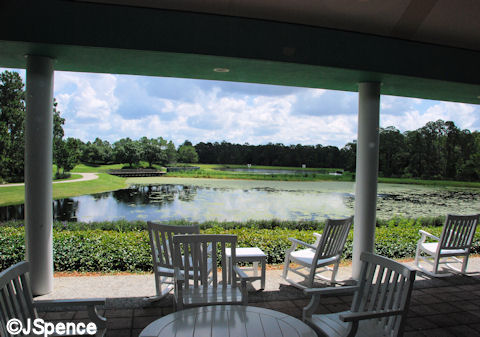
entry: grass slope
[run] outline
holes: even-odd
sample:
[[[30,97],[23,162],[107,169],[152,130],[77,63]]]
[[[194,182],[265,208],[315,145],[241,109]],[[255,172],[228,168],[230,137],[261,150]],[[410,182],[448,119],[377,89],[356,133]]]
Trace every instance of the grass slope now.
[[[126,187],[126,179],[109,175],[105,173],[98,173],[99,178],[95,180],[76,182],[61,184],[53,184],[53,199],[58,199],[73,196],[110,191],[120,189]],[[24,203],[24,186],[13,186],[9,187],[0,187],[0,206],[4,206]]]

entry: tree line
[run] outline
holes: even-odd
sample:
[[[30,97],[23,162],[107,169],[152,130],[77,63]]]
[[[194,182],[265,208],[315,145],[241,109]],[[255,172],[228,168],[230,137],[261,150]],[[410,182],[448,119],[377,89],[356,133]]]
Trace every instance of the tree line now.
[[[476,181],[480,179],[480,133],[458,128],[452,121],[437,120],[426,123],[424,127],[411,131],[401,132],[396,128],[392,126],[379,129],[379,175],[383,177],[416,178],[427,179],[450,179]],[[304,164],[308,167],[329,168],[341,168],[347,171],[355,172],[356,166],[356,140],[347,144],[341,149],[334,146],[310,145],[294,145],[274,144],[270,143],[265,145],[233,144],[227,142],[203,143],[198,143],[195,147],[198,153],[200,163],[225,164],[245,164],[299,167]]]
[[[307,167],[328,168],[344,168],[344,163],[342,150],[335,146],[309,145],[286,145],[279,143],[275,144],[271,143],[265,145],[235,144],[224,142],[207,143],[201,142],[194,146],[199,156],[199,163],[222,164],[247,164],[273,166],[280,166],[299,167],[305,164]]]
[[[280,143],[263,145],[237,144],[226,142],[200,142],[194,146],[187,140],[177,148],[174,143],[161,137],[151,138],[143,137],[137,140],[123,138],[113,143],[97,138],[92,142],[86,142],[73,138],[65,138],[63,128],[65,120],[61,116],[54,100],[53,105],[54,126],[53,131],[53,160],[57,167],[57,175],[70,171],[79,162],[95,165],[121,163],[133,167],[142,161],[147,162],[150,167],[154,164],[165,165],[177,163],[244,164],[299,167],[304,164],[308,167],[327,168],[338,168],[354,172],[356,161],[356,141],[348,143],[343,147],[314,145],[285,145]],[[417,130],[402,132],[392,126],[380,129],[379,162],[379,175],[385,177],[397,177],[431,179],[450,179],[474,181],[480,180],[480,132],[459,128],[451,121],[436,120],[428,123]],[[23,180],[24,146],[25,90],[19,73],[6,71],[0,74],[0,181],[14,182]]]
[[[150,168],[155,164],[166,166],[166,165],[178,163],[194,163],[198,162],[198,155],[190,142],[186,141],[181,145],[177,149],[174,143],[166,140],[161,137],[155,138],[151,138],[143,137],[137,140],[133,140],[127,137],[120,140],[112,144],[105,140],[97,138],[92,142],[84,143],[77,139],[75,140],[79,143],[78,150],[78,160],[84,163],[101,165],[102,164],[113,164],[115,163],[126,164],[130,167],[138,166],[141,161],[146,162]]]

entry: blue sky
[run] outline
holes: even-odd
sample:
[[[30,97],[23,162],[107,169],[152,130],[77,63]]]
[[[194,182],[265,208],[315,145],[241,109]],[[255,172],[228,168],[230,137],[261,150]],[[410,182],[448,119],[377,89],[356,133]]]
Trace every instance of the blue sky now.
[[[357,128],[357,93],[315,89],[214,81],[121,75],[63,72],[56,71],[54,95],[58,102],[58,107],[66,121],[64,128],[66,137],[75,137],[87,142],[98,137],[112,142],[125,137],[136,139],[145,136],[152,138],[161,137],[174,142],[177,146],[187,139],[193,143],[223,140],[234,143],[264,144],[270,142],[287,144],[316,144],[342,146],[356,138]],[[382,96],[380,126],[394,126],[403,131],[417,129],[429,121],[438,119],[451,120],[462,129],[468,128],[472,131],[480,129],[480,105],[474,105],[388,96]],[[25,70],[18,70],[24,79]]]

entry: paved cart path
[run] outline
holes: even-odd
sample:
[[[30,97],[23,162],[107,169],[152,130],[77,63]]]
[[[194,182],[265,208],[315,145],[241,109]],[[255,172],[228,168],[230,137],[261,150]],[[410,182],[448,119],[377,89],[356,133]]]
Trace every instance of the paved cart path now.
[[[78,174],[82,176],[82,178],[75,179],[71,180],[54,181],[51,183],[55,184],[64,183],[70,183],[84,181],[99,179],[97,173],[79,173],[75,172],[74,174]],[[0,187],[18,186],[22,186],[25,184],[23,183],[13,183],[11,184],[0,184]]]

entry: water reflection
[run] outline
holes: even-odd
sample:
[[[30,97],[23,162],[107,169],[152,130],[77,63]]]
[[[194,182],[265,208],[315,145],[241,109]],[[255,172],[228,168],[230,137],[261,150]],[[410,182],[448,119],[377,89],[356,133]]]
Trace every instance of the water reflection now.
[[[304,192],[281,191],[270,188],[236,189],[167,184],[165,185],[135,186],[125,189],[111,192],[88,195],[57,200],[53,202],[54,219],[64,221],[80,221],[84,222],[99,221],[109,221],[122,219],[131,220],[142,220],[163,221],[177,219],[184,219],[196,221],[219,220],[241,221],[248,219],[265,219],[269,218],[307,220],[323,219],[328,217],[347,216],[353,213],[353,209],[346,205],[346,199],[353,197],[345,193],[334,193]],[[11,219],[24,219],[24,205],[0,207],[0,221]]]
[[[322,220],[329,217],[345,217],[354,214],[353,184],[342,182],[286,182],[202,180],[183,179],[181,183],[169,180],[173,183],[147,186],[140,185],[117,191],[69,198],[53,201],[54,219],[64,221],[111,221],[120,219],[162,221],[177,219],[185,219],[195,221],[218,220],[243,221],[249,219]],[[424,217],[444,215],[448,213],[465,214],[473,214],[480,213],[480,194],[478,189],[428,187],[415,185],[378,184],[377,218],[384,219],[395,217]],[[0,207],[0,221],[24,218],[24,205]]]

